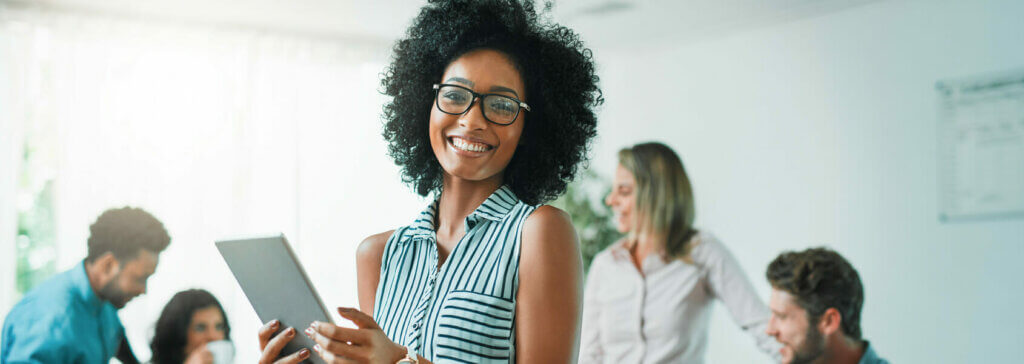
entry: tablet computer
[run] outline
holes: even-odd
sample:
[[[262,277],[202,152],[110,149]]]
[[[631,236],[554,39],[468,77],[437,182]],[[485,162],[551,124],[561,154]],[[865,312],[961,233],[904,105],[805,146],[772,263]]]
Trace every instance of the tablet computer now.
[[[301,333],[314,321],[333,322],[322,301],[283,234],[239,239],[217,240],[215,244],[263,324],[277,318],[281,323],[281,328],[295,327],[297,335],[282,349],[281,356],[285,356],[307,347],[314,354],[313,347],[316,343]],[[318,355],[310,355],[308,361],[315,363],[325,363]]]

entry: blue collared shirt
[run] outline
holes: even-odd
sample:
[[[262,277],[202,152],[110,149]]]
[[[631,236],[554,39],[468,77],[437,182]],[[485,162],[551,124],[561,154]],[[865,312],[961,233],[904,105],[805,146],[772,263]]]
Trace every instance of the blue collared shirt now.
[[[4,321],[0,351],[0,364],[29,363],[107,363],[115,355],[124,335],[124,329],[117,315],[117,309],[108,302],[97,297],[89,282],[83,262],[68,271],[59,274],[41,284],[32,290],[9,312]]]
[[[869,342],[865,341],[865,351],[860,360],[857,364],[890,364],[887,360],[879,357],[875,352]]]

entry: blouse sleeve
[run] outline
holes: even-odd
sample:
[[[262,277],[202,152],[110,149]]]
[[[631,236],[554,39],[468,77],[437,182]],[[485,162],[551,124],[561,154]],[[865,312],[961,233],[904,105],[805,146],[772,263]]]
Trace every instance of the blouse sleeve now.
[[[578,361],[580,363],[603,363],[603,352],[600,342],[600,327],[599,323],[600,311],[600,306],[598,302],[601,264],[599,263],[600,255],[594,259],[590,269],[586,281],[582,314],[582,322],[580,351]]]
[[[782,359],[779,350],[781,346],[774,338],[765,333],[770,317],[770,311],[760,298],[738,262],[728,249],[716,239],[704,233],[698,244],[693,250],[693,260],[704,269],[710,291],[723,302],[734,321],[739,326],[748,334],[754,338],[759,349],[768,355],[777,362]]]

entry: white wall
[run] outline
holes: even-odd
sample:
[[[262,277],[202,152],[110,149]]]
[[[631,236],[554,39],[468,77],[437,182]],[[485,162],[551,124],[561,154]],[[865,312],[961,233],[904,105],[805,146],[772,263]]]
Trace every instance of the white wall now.
[[[1024,1],[883,1],[831,14],[682,45],[658,44],[596,50],[607,102],[603,111],[593,166],[610,176],[617,149],[640,141],[659,140],[670,144],[682,157],[695,185],[699,226],[717,234],[731,248],[765,298],[770,290],[763,277],[766,264],[783,250],[828,244],[846,256],[858,269],[867,289],[862,329],[881,354],[896,363],[1010,362],[1024,357],[1020,327],[1024,326],[1024,315],[1015,305],[1024,299],[1024,218],[943,223],[937,220],[937,97],[933,87],[939,79],[1024,69]],[[766,361],[719,306],[712,323],[708,363],[733,363]]]

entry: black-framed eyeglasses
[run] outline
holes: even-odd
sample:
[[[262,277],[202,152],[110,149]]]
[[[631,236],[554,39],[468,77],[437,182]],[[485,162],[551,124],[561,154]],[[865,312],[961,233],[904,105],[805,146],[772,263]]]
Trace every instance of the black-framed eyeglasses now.
[[[532,110],[527,104],[513,97],[499,94],[481,94],[463,86],[450,84],[434,84],[436,105],[441,112],[453,115],[460,115],[466,113],[479,97],[481,102],[484,118],[490,122],[501,125],[510,125],[516,120],[521,109]]]

